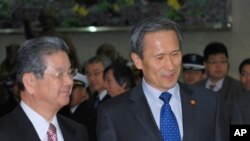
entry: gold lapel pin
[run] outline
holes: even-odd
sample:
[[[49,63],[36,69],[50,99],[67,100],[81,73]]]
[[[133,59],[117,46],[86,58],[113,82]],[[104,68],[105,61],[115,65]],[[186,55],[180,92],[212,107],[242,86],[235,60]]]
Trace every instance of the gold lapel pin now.
[[[191,99],[190,102],[191,105],[194,106],[197,104],[196,100],[195,99]]]

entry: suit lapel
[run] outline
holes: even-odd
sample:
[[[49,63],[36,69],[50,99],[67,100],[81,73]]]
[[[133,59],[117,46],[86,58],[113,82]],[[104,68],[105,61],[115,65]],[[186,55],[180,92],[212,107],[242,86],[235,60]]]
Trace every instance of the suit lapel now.
[[[106,94],[104,98],[102,99],[101,103],[111,98],[109,94]]]
[[[195,117],[197,117],[196,114],[196,105],[198,101],[194,98],[192,94],[192,90],[183,85],[184,84],[179,83],[180,87],[180,91],[182,106],[183,125],[183,141],[188,140],[192,140],[192,138],[194,134],[195,124],[196,126],[195,121],[196,121]]]
[[[12,119],[14,120],[12,120],[15,124],[17,126],[12,129],[16,131],[15,132],[21,136],[20,140],[27,141],[32,141],[30,140],[36,141],[40,140],[38,135],[37,132],[36,132],[34,127],[29,119],[19,104],[14,111],[12,113]],[[16,120],[17,116],[20,119]]]
[[[130,107],[138,122],[147,133],[153,141],[154,140],[162,140],[162,138],[159,129],[156,124],[149,106],[147,102],[146,98],[143,92],[141,85],[140,85],[133,90],[130,97],[131,103]],[[192,139],[194,135],[196,119],[195,120],[196,114],[196,105],[198,101],[197,100],[193,95],[193,91],[181,83],[179,83],[180,87],[180,91],[182,106],[183,126],[183,141]]]
[[[223,100],[231,98],[229,96],[231,92],[230,92],[228,88],[230,85],[230,81],[228,76],[227,75],[224,79],[222,87],[219,91],[219,94],[222,99]]]
[[[64,141],[69,141],[76,140],[75,137],[76,132],[74,128],[69,124],[59,115],[57,115],[58,119],[58,122],[64,139]]]
[[[138,85],[132,92],[130,98],[131,101],[130,108],[138,121],[138,122],[150,137],[152,141],[153,140],[162,140],[162,138],[159,130],[156,124],[149,106],[143,92],[141,85]]]

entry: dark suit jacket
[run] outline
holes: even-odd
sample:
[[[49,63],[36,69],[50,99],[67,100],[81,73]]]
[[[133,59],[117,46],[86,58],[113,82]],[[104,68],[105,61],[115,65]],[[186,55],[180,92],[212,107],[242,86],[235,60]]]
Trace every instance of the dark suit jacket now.
[[[84,111],[84,115],[86,116],[87,121],[86,125],[89,135],[88,133],[89,137],[89,140],[92,141],[97,141],[96,132],[97,116],[97,110],[102,103],[110,99],[110,97],[108,93],[102,100],[103,101],[100,101],[97,108],[94,107],[95,103],[95,102],[97,95],[94,96],[89,99],[87,103],[87,108],[85,109],[88,109]]]
[[[250,93],[242,93],[234,102],[233,106],[232,107],[232,120],[231,124],[246,124],[250,125]]]
[[[73,120],[82,124],[85,126],[86,126],[87,122],[87,116],[85,115],[88,107],[87,106],[87,101],[83,101],[83,103],[82,101],[76,109],[74,113],[71,113],[70,108],[70,106],[68,105],[62,108],[58,113],[65,116],[71,118],[69,119],[73,119]]]
[[[230,117],[231,113],[232,104],[235,98],[241,93],[242,93],[243,89],[239,81],[229,76],[226,76],[224,79],[224,81],[221,90],[219,90],[219,99],[220,99],[225,116],[225,120],[228,125],[229,125],[231,121]],[[207,80],[208,79],[206,79],[197,83],[197,85],[205,88],[205,87]]]
[[[13,111],[2,118],[0,120],[0,140],[5,141],[40,141],[39,137],[34,127],[21,107],[22,106],[17,106]],[[67,118],[60,115],[58,115],[58,122],[63,135],[64,140],[67,141],[88,141],[88,138],[86,129],[81,125]]]
[[[159,128],[157,126],[145,96],[142,89],[141,83],[140,85],[119,96],[113,98],[106,102],[101,105],[98,111],[98,115],[97,132],[98,141],[163,141]],[[188,87],[180,83],[180,90],[182,106],[183,122],[183,131],[184,129],[183,141],[227,141],[228,137],[224,130],[225,125],[222,121],[217,96],[209,91],[203,88],[195,87]],[[191,104],[191,100],[195,101],[195,104]]]

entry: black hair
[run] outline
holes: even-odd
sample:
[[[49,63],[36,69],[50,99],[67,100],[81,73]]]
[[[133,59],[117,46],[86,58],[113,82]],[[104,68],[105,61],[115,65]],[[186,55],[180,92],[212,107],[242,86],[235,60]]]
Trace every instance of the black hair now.
[[[241,63],[239,67],[239,72],[241,75],[242,71],[242,68],[246,65],[250,65],[250,58],[245,58],[247,59],[244,59]]]
[[[204,55],[204,60],[207,61],[210,55],[219,54],[224,54],[228,60],[228,52],[226,47],[223,43],[219,42],[212,42],[208,44],[205,48],[203,54],[204,54],[203,57]]]

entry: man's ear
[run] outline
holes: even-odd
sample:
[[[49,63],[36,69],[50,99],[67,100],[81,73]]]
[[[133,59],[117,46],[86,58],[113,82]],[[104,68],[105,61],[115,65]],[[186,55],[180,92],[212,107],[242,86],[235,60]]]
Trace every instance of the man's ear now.
[[[142,61],[140,57],[135,53],[131,53],[131,59],[133,60],[134,64],[135,65],[137,69],[142,69]]]
[[[35,78],[35,77],[33,73],[25,73],[23,76],[22,80],[25,88],[28,93],[32,95],[34,94],[35,86],[35,81],[36,83]]]

